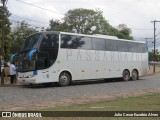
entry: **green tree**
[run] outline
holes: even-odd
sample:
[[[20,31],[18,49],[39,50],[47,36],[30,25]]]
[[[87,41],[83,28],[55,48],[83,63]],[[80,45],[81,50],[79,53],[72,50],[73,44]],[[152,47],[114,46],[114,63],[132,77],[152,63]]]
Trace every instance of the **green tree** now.
[[[150,61],[154,61],[154,51],[153,49],[150,53],[149,51],[149,57]],[[157,48],[156,50],[156,54],[155,52],[156,56],[156,61],[160,61],[160,52]]]
[[[11,14],[9,12],[5,6],[4,11],[4,50],[5,54],[4,57],[5,59],[9,59],[10,53],[11,39],[10,35],[11,27],[10,28],[11,22],[10,24],[9,18]],[[0,24],[0,48],[1,49],[2,35],[2,24]],[[2,12],[3,8],[4,7],[0,6],[0,23],[2,22]]]
[[[22,21],[19,25],[14,28],[13,29],[11,34],[12,40],[11,46],[12,45],[11,49],[11,53],[15,53],[19,51],[23,42],[27,36],[30,36],[28,35],[32,34],[36,32],[36,29],[32,28],[28,25],[29,24],[24,21]]]
[[[132,32],[130,28],[129,28],[124,24],[120,24],[118,27],[119,32],[116,32],[119,34],[115,35],[119,38],[123,39],[127,39],[132,40],[133,38],[131,35]]]
[[[95,10],[85,9],[80,8],[78,9],[69,10],[65,15],[64,20],[69,27],[70,25],[71,30],[77,33],[88,34],[98,33],[101,34],[107,34],[107,30],[106,28],[110,26],[103,16],[102,13],[103,12],[99,10]]]
[[[70,10],[67,12],[62,20],[63,21],[55,20],[50,20],[50,28],[47,30],[60,31],[64,31],[80,33],[85,34],[98,34],[111,35],[119,37],[117,38],[126,39],[133,39],[131,35],[131,30],[126,26],[123,24],[122,24],[118,26],[122,28],[115,28],[109,24],[107,20],[103,17],[103,12],[99,10],[94,10],[86,9],[78,8],[80,9],[76,9]]]
[[[72,32],[70,27],[65,23],[67,22],[62,22],[59,20],[52,20],[54,19],[50,20],[49,26],[51,26],[46,30],[48,31],[52,30],[53,31],[59,31],[68,32]]]

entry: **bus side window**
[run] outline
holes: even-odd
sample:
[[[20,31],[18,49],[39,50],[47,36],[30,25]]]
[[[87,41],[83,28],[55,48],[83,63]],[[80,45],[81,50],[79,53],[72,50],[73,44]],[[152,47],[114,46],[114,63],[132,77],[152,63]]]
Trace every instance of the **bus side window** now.
[[[90,50],[92,45],[91,44],[91,38],[89,37],[79,36],[78,38],[77,36],[77,41],[78,49],[81,49]]]
[[[128,42],[124,41],[117,41],[118,43],[118,51],[127,52],[129,51],[128,44]]]
[[[95,50],[101,50],[105,51],[105,39],[97,38],[92,38],[92,49]]]
[[[112,40],[106,39],[106,51],[118,51],[118,49],[117,40]]]
[[[138,46],[138,52],[143,53],[147,52],[147,45],[144,43],[139,43]]]
[[[40,46],[40,48],[52,48],[57,49],[58,47],[58,35],[56,34],[48,34],[48,35],[44,37]]]
[[[129,50],[129,52],[138,52],[138,44],[133,42],[128,42]]]
[[[77,43],[76,36],[70,35],[62,35],[61,38],[62,36],[61,47],[62,48],[68,48],[73,49],[77,49]]]

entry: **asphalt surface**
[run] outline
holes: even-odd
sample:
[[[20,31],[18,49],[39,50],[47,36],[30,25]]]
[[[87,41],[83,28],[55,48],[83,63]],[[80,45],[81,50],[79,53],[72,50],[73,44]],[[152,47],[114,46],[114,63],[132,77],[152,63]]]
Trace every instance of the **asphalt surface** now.
[[[76,98],[89,97],[101,95],[105,95],[123,93],[135,92],[140,90],[144,90],[155,89],[160,87],[160,74],[150,76],[142,77],[141,76],[140,80],[132,81],[125,82],[119,79],[114,79],[105,81],[103,80],[91,81],[87,82],[83,82],[73,83],[75,84],[70,86],[64,87],[59,87],[58,85],[54,85],[50,87],[42,86],[16,86],[4,87],[0,87],[0,105],[25,104],[40,102],[53,100],[68,99]]]

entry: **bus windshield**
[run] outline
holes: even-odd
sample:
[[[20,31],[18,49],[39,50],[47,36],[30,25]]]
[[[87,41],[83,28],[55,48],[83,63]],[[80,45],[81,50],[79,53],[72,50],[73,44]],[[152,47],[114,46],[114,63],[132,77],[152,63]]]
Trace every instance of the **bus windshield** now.
[[[31,60],[28,56],[28,51],[26,52],[22,52],[19,54],[18,67],[18,71],[26,71],[35,70],[36,66],[36,53],[33,53],[32,59]]]
[[[42,34],[44,33],[38,33],[33,35],[32,35],[27,38],[24,42],[22,46],[21,50],[18,57],[19,57],[18,66],[19,66],[18,69],[19,72],[31,71],[37,69],[35,70],[45,69],[49,67],[54,63],[56,59],[58,54],[59,38],[58,34],[52,33]]]
[[[40,33],[36,34],[35,34],[28,37],[26,39],[23,43],[21,49],[21,51],[23,51],[35,48],[37,47],[37,44],[42,34]]]

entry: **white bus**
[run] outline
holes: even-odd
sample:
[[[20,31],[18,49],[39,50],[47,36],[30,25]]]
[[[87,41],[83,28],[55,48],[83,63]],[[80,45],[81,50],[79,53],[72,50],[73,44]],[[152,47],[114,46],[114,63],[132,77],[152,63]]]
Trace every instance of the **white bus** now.
[[[94,79],[117,78],[123,78],[124,81],[127,81],[131,79],[135,80],[139,79],[139,76],[143,76],[147,74],[148,70],[148,52],[146,43],[137,41],[129,40],[118,39],[117,37],[101,35],[88,35],[71,33],[63,32],[55,32],[49,31],[51,32],[42,32],[31,35],[25,40],[18,55],[19,60],[18,63],[18,81],[22,84],[38,84],[47,83],[58,82],[60,86],[65,86],[69,85],[72,81],[81,80]]]

